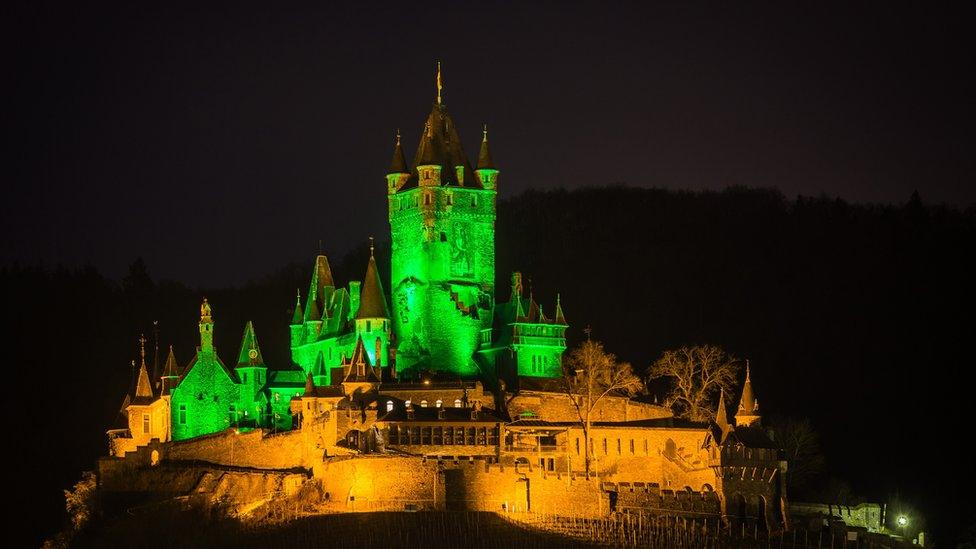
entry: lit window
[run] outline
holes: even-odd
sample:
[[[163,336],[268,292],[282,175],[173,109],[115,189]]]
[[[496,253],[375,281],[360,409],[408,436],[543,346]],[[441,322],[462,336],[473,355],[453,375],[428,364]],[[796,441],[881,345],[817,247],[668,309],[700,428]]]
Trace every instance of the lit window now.
[[[145,434],[149,434],[150,432],[150,415],[148,414],[143,414],[143,433]]]
[[[405,401],[405,407],[407,408],[411,407],[411,399],[410,401],[409,399]]]
[[[454,407],[457,408],[461,408],[462,406],[462,402],[460,399],[456,399],[454,403]]]
[[[436,399],[435,405],[437,408],[441,408],[443,403],[444,402],[440,399],[438,399],[437,401]]]
[[[426,408],[428,405],[428,401],[426,400],[422,400],[420,405],[421,405],[422,408]]]
[[[392,412],[394,407],[394,403],[391,401],[387,401],[386,406],[387,413],[388,412]]]

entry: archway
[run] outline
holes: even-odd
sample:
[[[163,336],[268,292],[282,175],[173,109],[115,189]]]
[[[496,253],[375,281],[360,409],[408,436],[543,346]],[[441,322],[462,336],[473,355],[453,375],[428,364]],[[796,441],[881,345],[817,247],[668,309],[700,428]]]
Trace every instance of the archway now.
[[[766,500],[764,496],[759,496],[758,501],[758,513],[757,520],[758,526],[760,530],[766,530],[768,526],[766,520],[766,512],[767,504]]]

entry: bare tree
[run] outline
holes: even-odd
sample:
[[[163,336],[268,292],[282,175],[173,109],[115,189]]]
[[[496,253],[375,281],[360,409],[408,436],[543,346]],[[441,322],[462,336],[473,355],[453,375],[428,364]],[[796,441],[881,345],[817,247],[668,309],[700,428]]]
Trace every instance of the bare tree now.
[[[713,400],[719,393],[720,388],[724,388],[727,394],[735,394],[735,388],[739,366],[738,361],[719,347],[710,345],[702,345],[666,351],[650,368],[649,379],[672,378],[672,388],[665,398],[664,405],[672,409],[676,416],[695,421],[708,421],[714,419],[715,407]]]
[[[613,393],[630,396],[640,391],[644,387],[641,379],[633,373],[632,366],[625,362],[619,362],[614,354],[606,352],[600,342],[588,339],[573,350],[566,361],[563,377],[567,393],[574,405],[583,428],[584,441],[585,471],[589,475],[591,463],[590,432],[592,425],[591,418],[596,407],[604,398]]]
[[[825,459],[820,446],[819,437],[808,418],[801,419],[780,417],[774,417],[770,421],[770,425],[776,435],[776,440],[783,448],[789,465],[787,477],[790,488],[801,491],[807,487],[824,472]]]

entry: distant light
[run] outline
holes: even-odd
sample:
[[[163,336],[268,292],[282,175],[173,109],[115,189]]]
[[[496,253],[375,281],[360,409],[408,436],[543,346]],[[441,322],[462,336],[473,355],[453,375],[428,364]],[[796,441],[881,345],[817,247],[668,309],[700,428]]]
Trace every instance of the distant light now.
[[[429,379],[425,379],[423,383],[426,385],[430,385],[430,381]]]
[[[907,525],[908,521],[907,517],[903,515],[902,515],[897,518],[897,523],[899,526],[903,526]]]

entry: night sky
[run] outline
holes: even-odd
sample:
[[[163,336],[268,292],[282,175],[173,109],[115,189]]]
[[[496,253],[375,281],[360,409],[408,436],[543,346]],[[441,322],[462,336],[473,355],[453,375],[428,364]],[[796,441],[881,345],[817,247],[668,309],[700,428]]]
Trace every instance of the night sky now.
[[[7,125],[14,143],[0,211],[2,263],[90,265],[119,278],[136,256],[144,257],[153,276],[206,286],[238,284],[315,253],[321,238],[325,252],[340,255],[372,234],[387,238],[384,179],[397,127],[411,157],[434,96],[434,61],[444,62],[445,101],[463,135],[468,156],[476,153],[482,123],[488,124],[503,197],[531,188],[575,187],[613,183],[695,190],[741,185],[779,188],[787,197],[825,193],[853,201],[904,203],[916,188],[928,203],[944,202],[964,208],[975,202],[972,85],[961,78],[971,67],[973,48],[960,14],[877,5],[784,7],[778,4],[696,9],[687,6],[525,5],[481,2],[453,12],[410,1],[351,12],[327,2],[315,8],[246,9],[237,3],[223,10],[163,6],[29,3],[8,14],[8,51],[14,54]]]

